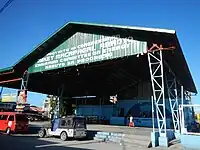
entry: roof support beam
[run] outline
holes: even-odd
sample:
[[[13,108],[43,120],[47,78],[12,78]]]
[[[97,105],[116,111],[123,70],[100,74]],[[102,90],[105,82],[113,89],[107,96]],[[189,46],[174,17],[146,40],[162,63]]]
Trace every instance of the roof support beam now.
[[[12,82],[19,81],[23,79],[21,78],[17,78],[15,79],[8,80],[2,81],[1,80],[0,84]]]
[[[0,73],[0,75],[5,75],[14,73],[14,69],[11,70],[11,71],[3,73]]]

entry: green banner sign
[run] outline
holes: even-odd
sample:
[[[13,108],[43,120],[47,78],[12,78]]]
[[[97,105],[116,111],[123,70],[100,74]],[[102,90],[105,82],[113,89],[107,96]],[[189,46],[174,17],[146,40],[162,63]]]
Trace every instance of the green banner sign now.
[[[71,37],[56,48],[51,52],[49,53],[44,57],[37,61],[34,65],[29,68],[29,73],[45,71],[55,69],[72,66],[83,64],[112,59],[133,55],[146,52],[147,48],[147,42],[145,42],[134,40],[130,37],[126,38],[121,38],[118,36],[108,36],[98,35],[86,33],[80,33],[78,32]]]

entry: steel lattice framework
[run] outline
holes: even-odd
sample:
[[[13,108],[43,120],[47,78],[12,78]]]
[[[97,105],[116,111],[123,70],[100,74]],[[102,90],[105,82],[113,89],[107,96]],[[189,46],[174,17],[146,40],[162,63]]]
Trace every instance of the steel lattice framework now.
[[[168,91],[168,95],[171,109],[172,115],[173,124],[175,132],[180,133],[180,128],[179,113],[179,107],[178,96],[179,98],[178,93],[177,82],[176,78],[172,72],[170,75],[166,75],[166,83]]]
[[[165,137],[167,136],[166,131],[166,121],[165,106],[164,81],[163,69],[163,65],[162,50],[158,50],[160,51],[152,52],[148,52],[148,59],[150,72],[152,87],[153,94],[153,98],[155,102],[157,119],[158,123],[158,127],[160,136]]]

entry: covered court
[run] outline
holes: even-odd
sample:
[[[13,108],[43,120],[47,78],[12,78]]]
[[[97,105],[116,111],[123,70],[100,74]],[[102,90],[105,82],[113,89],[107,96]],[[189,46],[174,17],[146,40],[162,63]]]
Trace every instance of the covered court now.
[[[178,105],[181,99],[185,99],[185,93],[187,96],[191,93],[197,93],[196,88],[180,45],[175,30],[134,27],[114,25],[96,24],[77,22],[69,22],[57,31],[43,42],[37,46],[29,53],[20,59],[17,63],[10,67],[6,68],[0,70],[0,86],[59,96],[61,105],[64,99],[68,99],[79,96],[96,96],[96,99],[103,99],[104,105],[109,102],[109,97],[116,95],[119,102],[125,99],[146,100],[151,100],[152,95],[155,107],[160,140],[160,145],[166,145],[167,141],[166,120],[166,101],[169,101],[173,123],[173,127],[176,132],[180,132],[178,113]]]

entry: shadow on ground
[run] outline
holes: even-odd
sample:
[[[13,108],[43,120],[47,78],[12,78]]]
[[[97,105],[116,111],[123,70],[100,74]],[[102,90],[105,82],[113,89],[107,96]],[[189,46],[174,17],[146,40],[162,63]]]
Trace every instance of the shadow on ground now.
[[[3,150],[26,150],[24,149],[33,150],[49,150],[53,149],[58,150],[83,150],[82,148],[75,148],[72,146],[76,146],[80,144],[78,143],[69,145],[66,140],[66,145],[64,142],[60,143],[56,142],[45,141],[36,137],[24,136],[16,136],[18,135],[13,136],[9,136],[0,134],[0,149]],[[84,147],[84,150],[90,150],[92,149],[85,149]]]

